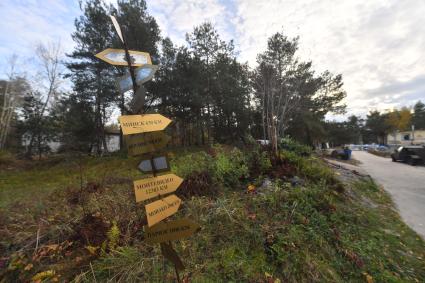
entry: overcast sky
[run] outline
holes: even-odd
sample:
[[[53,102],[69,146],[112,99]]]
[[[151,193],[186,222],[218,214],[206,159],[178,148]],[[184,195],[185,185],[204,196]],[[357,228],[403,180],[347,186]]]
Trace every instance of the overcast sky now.
[[[425,0],[346,0],[342,1],[326,0],[147,0],[149,12],[155,17],[161,29],[163,36],[168,36],[177,44],[184,43],[185,33],[190,32],[194,26],[206,21],[212,22],[225,40],[234,39],[240,60],[254,66],[256,54],[265,49],[267,38],[274,33],[282,30],[289,36],[300,36],[300,47],[299,58],[306,60],[313,60],[315,69],[319,72],[327,69],[333,73],[342,73],[344,80],[349,114],[365,114],[368,110],[375,109],[383,110],[412,104],[420,99],[425,101]],[[77,0],[0,0],[0,72],[4,73],[6,66],[6,58],[13,53],[21,54],[21,70],[30,69],[32,50],[37,43],[60,40],[66,52],[72,50],[73,44],[70,34],[74,29],[74,18],[81,14]]]

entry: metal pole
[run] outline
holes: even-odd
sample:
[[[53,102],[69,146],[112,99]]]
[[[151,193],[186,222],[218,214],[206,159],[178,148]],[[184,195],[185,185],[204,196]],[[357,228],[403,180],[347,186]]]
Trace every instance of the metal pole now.
[[[411,131],[412,135],[411,142],[412,146],[414,144],[415,136],[415,127],[413,124],[411,127]]]

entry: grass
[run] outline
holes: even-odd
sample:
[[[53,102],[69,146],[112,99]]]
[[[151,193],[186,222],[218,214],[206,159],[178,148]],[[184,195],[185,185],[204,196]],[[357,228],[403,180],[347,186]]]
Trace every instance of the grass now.
[[[84,181],[93,179],[98,180],[104,177],[115,174],[132,178],[137,172],[132,159],[129,163],[126,158],[115,157],[95,158],[85,157],[80,159],[75,157],[58,157],[47,162],[34,162],[30,168],[7,169],[0,171],[0,207],[4,207],[16,200],[24,200],[30,198],[41,199],[47,194],[58,188],[63,188],[71,186],[77,186],[80,182],[80,168],[83,173]]]
[[[268,187],[257,186],[255,192],[246,192],[249,183],[259,183],[264,176],[241,179],[238,184],[232,176],[231,187],[213,176],[228,176],[233,167],[227,160],[223,162],[228,173],[222,174],[223,166],[204,166],[211,176],[208,188],[214,192],[185,195],[182,207],[172,219],[187,217],[199,223],[203,229],[191,237],[174,243],[175,248],[187,267],[180,276],[193,282],[372,282],[423,282],[425,278],[425,242],[401,221],[388,195],[371,180],[363,178],[352,184],[341,184],[330,170],[316,156],[304,157],[287,151],[282,154],[283,163],[275,166],[288,177],[270,171],[269,176],[276,176]],[[0,211],[0,230],[0,253],[7,256],[7,264],[2,274],[6,281],[26,281],[38,274],[47,280],[73,280],[77,282],[116,282],[144,282],[173,281],[175,277],[173,267],[162,258],[158,245],[146,245],[143,240],[143,204],[135,204],[130,180],[137,178],[136,160],[115,156],[101,159],[84,159],[85,193],[78,191],[79,164],[59,162],[55,165],[38,166],[31,172],[8,171],[7,189],[1,195],[12,195]],[[172,154],[175,170],[182,166],[187,179],[191,178],[189,164],[196,169],[198,162],[205,163],[205,157],[194,157],[198,153],[176,152]],[[16,202],[14,183],[22,184],[20,190],[36,191],[40,196],[37,201],[25,194]],[[304,181],[300,185],[292,186],[289,179],[295,174]],[[44,186],[46,175],[54,176],[49,186]],[[37,230],[40,236],[38,249],[35,251]],[[103,185],[89,187],[87,181]],[[79,197],[76,203],[70,201],[75,194]],[[85,215],[90,215],[90,221],[83,222]],[[110,234],[118,234],[117,239],[112,240]],[[77,186],[73,189],[63,189],[67,186]],[[87,235],[87,239],[80,238],[81,234]],[[208,162],[218,162],[221,157]],[[217,174],[212,168],[220,168]]]
[[[131,180],[136,179],[143,174],[136,168],[140,161],[137,157],[129,158],[123,153],[116,153],[110,156],[100,158],[90,157],[83,155],[71,154],[56,156],[47,160],[41,161],[36,161],[14,160],[12,155],[0,152],[0,165],[4,164],[0,169],[0,207],[5,207],[16,201],[21,201],[29,199],[37,200],[41,200],[48,194],[57,189],[79,186],[82,178],[84,183],[92,181],[99,182],[103,182],[107,179],[117,176],[121,178],[126,178]],[[178,156],[201,151],[202,147],[193,147],[188,150],[174,149],[170,149],[169,154],[172,156]]]

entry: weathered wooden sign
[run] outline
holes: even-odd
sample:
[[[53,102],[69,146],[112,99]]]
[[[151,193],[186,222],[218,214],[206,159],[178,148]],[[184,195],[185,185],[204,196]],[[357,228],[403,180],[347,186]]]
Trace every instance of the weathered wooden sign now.
[[[170,140],[170,136],[161,131],[152,132],[140,134],[130,135],[125,136],[125,140],[127,147],[129,156],[135,156],[155,151],[165,147]]]
[[[171,122],[171,120],[159,114],[145,114],[143,115],[124,115],[119,117],[119,121],[124,135],[128,135],[149,132],[155,131],[159,131],[165,129]]]
[[[190,236],[200,227],[195,223],[186,219],[156,224],[177,212],[182,201],[174,194],[145,205],[148,226],[145,227],[146,241],[152,243],[160,243],[162,255],[174,264],[177,282],[181,282],[179,272],[185,268],[180,258],[172,246],[171,241]],[[111,16],[112,22],[123,45],[124,50],[108,48],[94,56],[110,64],[128,67],[128,73],[116,81],[118,90],[123,94],[128,90],[133,89],[133,98],[130,104],[131,112],[136,113],[142,113],[145,99],[145,91],[142,84],[152,79],[159,66],[153,66],[149,54],[145,52],[133,51],[129,50],[127,43],[120,26],[115,17]],[[119,119],[129,155],[137,155],[155,151],[165,146],[170,138],[161,131],[171,124],[171,120],[159,114],[147,114],[143,115],[122,115]],[[146,179],[134,181],[134,189],[137,202],[149,199],[176,191],[183,181],[180,177],[170,174],[156,176],[157,172],[171,169],[166,155],[152,156],[141,161],[138,167],[142,172],[152,172],[154,177]],[[135,70],[135,66],[141,66]]]
[[[154,171],[155,170],[158,174],[158,172],[162,172],[169,171],[170,167],[168,159],[166,155],[162,155],[164,156],[159,156],[153,157],[149,159],[143,160],[139,163],[138,168],[141,171],[145,173],[150,173]]]
[[[133,97],[133,98],[130,104],[130,107],[133,112],[134,113],[138,113],[142,111],[144,106],[146,90],[145,89],[143,86],[140,86]]]
[[[190,236],[197,231],[200,227],[198,224],[188,219],[181,219],[177,220],[171,221],[165,223],[163,222],[156,225],[152,227],[145,227],[145,239],[147,243],[159,243],[186,238]]]
[[[171,244],[172,243],[161,243],[161,251],[164,257],[173,263],[176,269],[181,271],[185,269],[185,267],[183,263],[177,253],[173,248]]]
[[[150,227],[170,216],[177,212],[182,200],[175,195],[171,195],[167,197],[151,203],[146,205],[145,206],[148,225]]]
[[[122,33],[121,28],[118,22],[115,17],[111,15],[110,17],[116,31],[120,39],[123,43],[125,43],[124,40]]]
[[[125,50],[108,48],[101,52],[95,55],[98,58],[112,65],[116,65],[127,66],[128,64],[126,59],[126,55]],[[146,64],[152,64],[151,59],[149,53],[137,51],[129,50],[129,53],[131,62],[131,66],[137,67],[142,66]]]
[[[158,70],[158,66],[154,65],[143,65],[135,70],[135,77],[137,84],[141,85],[142,84],[152,79],[156,71]],[[127,91],[132,89],[133,88],[132,79],[130,75],[131,74],[127,74],[117,79],[117,85],[118,89],[121,93],[125,93]]]
[[[134,189],[136,198],[136,202],[138,202],[152,198],[158,196],[167,194],[176,191],[183,181],[183,179],[179,177],[174,174],[168,174],[155,177],[138,180],[134,181]]]

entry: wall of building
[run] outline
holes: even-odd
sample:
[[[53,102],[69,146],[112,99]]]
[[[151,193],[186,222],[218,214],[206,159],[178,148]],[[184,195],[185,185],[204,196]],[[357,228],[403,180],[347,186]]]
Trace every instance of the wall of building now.
[[[120,144],[119,135],[106,135],[106,141],[108,149],[108,152],[114,152],[119,150],[120,148]],[[61,142],[52,141],[47,143],[50,149],[50,151],[54,153],[57,152],[61,145]],[[31,138],[27,135],[23,135],[22,140],[22,144],[24,147],[28,146],[30,139]]]
[[[389,134],[387,137],[388,144],[425,144],[425,130],[415,130],[414,133],[414,138],[412,132],[413,131],[408,131],[398,132],[394,135],[395,134]]]

